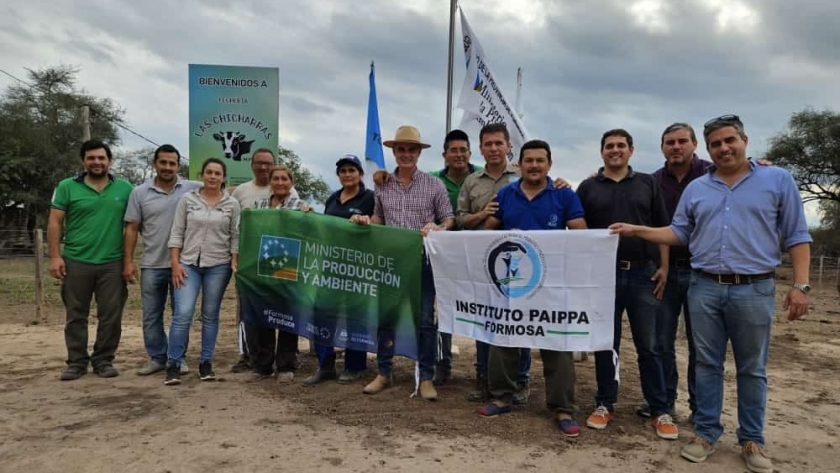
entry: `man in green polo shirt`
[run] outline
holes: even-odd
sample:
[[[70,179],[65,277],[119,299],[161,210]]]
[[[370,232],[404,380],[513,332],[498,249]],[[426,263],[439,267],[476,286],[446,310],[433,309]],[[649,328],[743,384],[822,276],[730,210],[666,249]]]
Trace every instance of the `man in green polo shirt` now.
[[[464,182],[468,175],[478,171],[483,170],[481,166],[474,165],[469,162],[471,154],[469,138],[465,132],[458,129],[450,131],[446,136],[444,143],[444,150],[442,154],[445,162],[445,167],[441,170],[428,173],[440,179],[444,184],[448,193],[453,210],[457,208],[458,197]]]
[[[469,138],[465,132],[456,128],[447,134],[444,141],[444,150],[442,154],[446,165],[442,170],[430,172],[430,174],[440,179],[444,184],[450,199],[453,211],[457,208],[458,198],[462,187],[466,179],[470,174],[482,170],[481,166],[474,165],[469,162],[471,154]],[[433,381],[435,385],[441,385],[451,379],[451,366],[452,356],[451,352],[452,340],[452,335],[447,333],[439,332],[438,342],[439,352],[437,357],[435,377]]]
[[[123,219],[132,187],[128,181],[114,177],[108,173],[112,160],[112,153],[107,145],[98,140],[89,140],[82,144],[80,154],[85,171],[78,176],[62,180],[54,191],[47,233],[50,258],[49,268],[52,276],[62,281],[61,294],[66,310],[65,341],[68,353],[67,366],[61,375],[60,380],[75,380],[85,374],[89,363],[100,377],[116,377],[119,373],[113,366],[114,356],[120,340],[122,312],[127,296],[127,286],[122,276],[123,266]],[[88,320],[91,301],[94,294],[97,302],[97,332],[92,354],[88,354]],[[64,248],[61,252],[62,232],[64,236]]]

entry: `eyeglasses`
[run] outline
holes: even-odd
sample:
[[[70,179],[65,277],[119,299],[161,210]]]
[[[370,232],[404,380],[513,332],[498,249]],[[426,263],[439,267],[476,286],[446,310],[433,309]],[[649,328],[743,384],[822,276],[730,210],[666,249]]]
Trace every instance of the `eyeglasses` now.
[[[725,123],[736,124],[742,127],[744,126],[739,116],[732,114],[728,114],[715,118],[711,119],[704,124],[704,130],[705,130],[716,124],[721,123]]]

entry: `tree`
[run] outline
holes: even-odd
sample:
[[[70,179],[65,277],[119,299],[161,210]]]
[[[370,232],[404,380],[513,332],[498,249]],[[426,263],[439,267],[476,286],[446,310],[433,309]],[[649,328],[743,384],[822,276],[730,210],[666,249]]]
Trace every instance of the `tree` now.
[[[82,106],[89,105],[91,117],[91,136],[112,145],[120,143],[116,124],[122,121],[123,112],[111,100],[93,97],[76,88],[75,77],[78,71],[67,66],[27,72],[30,85],[11,85],[0,99],[0,212],[24,208],[27,216],[27,229],[32,230],[40,223],[45,222],[54,188],[59,181],[82,170],[78,152],[82,139],[81,116]]]
[[[789,130],[771,139],[766,158],[790,170],[802,194],[804,202],[813,201],[840,203],[840,114],[827,110],[818,112],[810,109],[792,114],[789,124]]]
[[[302,200],[324,203],[331,193],[330,188],[320,175],[316,175],[307,168],[302,165],[300,157],[292,150],[281,147],[278,148],[278,163],[288,165],[294,178],[294,187],[298,192]]]
[[[152,164],[152,160],[154,152],[154,148],[148,147],[130,151],[114,151],[114,158],[111,167],[111,172],[115,175],[124,178],[136,186],[141,184],[154,175],[154,170]]]

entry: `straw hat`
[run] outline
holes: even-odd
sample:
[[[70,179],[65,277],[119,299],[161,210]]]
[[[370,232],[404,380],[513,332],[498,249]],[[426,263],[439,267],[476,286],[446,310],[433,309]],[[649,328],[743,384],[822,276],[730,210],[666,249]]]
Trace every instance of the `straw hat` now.
[[[387,140],[383,142],[384,146],[391,148],[398,143],[418,144],[422,149],[429,148],[430,145],[422,142],[419,131],[416,127],[404,125],[399,127],[396,132],[394,140]]]

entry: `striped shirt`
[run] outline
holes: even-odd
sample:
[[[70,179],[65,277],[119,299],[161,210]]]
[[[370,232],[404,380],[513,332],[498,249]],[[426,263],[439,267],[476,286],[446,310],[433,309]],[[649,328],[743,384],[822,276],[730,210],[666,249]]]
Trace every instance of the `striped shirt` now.
[[[408,187],[404,187],[396,174],[392,173],[387,183],[376,188],[374,215],[384,221],[386,225],[420,231],[422,227],[431,222],[439,223],[454,216],[449,196],[443,183],[438,179],[415,168],[411,182]]]
[[[269,209],[273,208],[278,209],[301,210],[304,205],[303,201],[290,193],[278,206],[274,207],[271,206],[271,196],[256,201],[255,208],[258,209]]]

